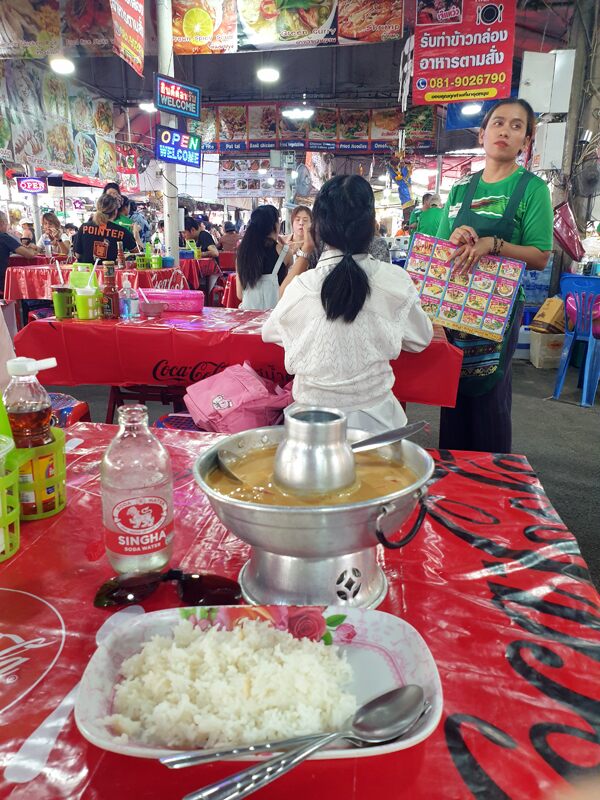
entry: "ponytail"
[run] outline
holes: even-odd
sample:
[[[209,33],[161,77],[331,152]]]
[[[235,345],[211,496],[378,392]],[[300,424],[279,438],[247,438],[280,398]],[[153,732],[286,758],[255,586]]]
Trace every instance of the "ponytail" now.
[[[244,235],[238,247],[237,254],[237,273],[243,289],[251,288],[255,286],[263,273],[263,265],[267,250],[267,241],[276,228],[279,217],[279,213],[275,207],[270,205],[263,205],[254,210],[252,214]],[[272,245],[275,246],[275,242],[271,240]]]
[[[100,196],[97,202],[96,211],[94,214],[93,219],[94,223],[99,226],[104,226],[115,217],[122,203],[121,197],[117,198],[112,195],[104,194]]]
[[[368,275],[352,256],[367,252],[374,234],[375,224],[374,195],[369,183],[358,175],[337,176],[325,183],[316,199],[313,210],[313,235],[317,241],[342,251],[345,255],[324,280],[321,290],[321,301],[328,320],[333,321],[341,317],[345,322],[352,322],[358,315],[371,291]]]
[[[341,317],[347,323],[353,322],[363,306],[371,290],[367,274],[348,252],[323,281],[321,292],[321,301],[328,320],[333,321]]]

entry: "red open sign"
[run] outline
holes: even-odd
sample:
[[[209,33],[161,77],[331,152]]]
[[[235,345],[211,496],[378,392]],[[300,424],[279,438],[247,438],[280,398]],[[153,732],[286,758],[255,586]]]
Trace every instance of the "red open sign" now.
[[[16,177],[18,192],[21,193],[28,193],[32,194],[47,193],[48,189],[47,181],[46,179],[31,177]]]

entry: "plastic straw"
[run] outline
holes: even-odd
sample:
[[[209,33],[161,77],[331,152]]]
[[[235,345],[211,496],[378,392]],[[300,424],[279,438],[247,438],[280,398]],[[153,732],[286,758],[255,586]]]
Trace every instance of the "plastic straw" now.
[[[61,270],[59,261],[60,260],[56,259],[55,263],[58,273],[61,285],[65,284],[64,278]]]
[[[87,286],[90,287],[95,272],[100,261],[100,259],[96,259],[94,265],[87,283]]]
[[[144,302],[148,303],[149,302],[148,299],[143,290],[141,287],[138,287],[138,291],[139,293],[142,297],[144,301]]]

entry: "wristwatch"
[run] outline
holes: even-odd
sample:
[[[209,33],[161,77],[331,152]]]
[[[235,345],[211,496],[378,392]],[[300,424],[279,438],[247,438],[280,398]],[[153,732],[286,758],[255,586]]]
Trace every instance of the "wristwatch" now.
[[[308,253],[301,249],[296,250],[296,256],[304,258],[308,260],[310,256],[310,253]]]

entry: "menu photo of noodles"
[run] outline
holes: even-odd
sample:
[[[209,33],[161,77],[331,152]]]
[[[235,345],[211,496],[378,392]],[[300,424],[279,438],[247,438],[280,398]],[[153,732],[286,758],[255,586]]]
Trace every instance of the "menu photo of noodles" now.
[[[495,341],[501,341],[509,321],[525,268],[525,263],[490,255],[481,258],[471,273],[463,273],[453,266],[452,258],[457,248],[451,242],[416,233],[407,259],[406,268],[420,296],[422,308],[432,319],[446,327],[477,335]]]

